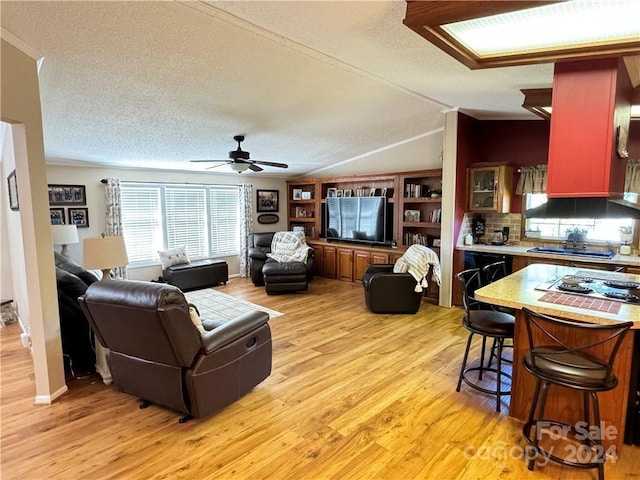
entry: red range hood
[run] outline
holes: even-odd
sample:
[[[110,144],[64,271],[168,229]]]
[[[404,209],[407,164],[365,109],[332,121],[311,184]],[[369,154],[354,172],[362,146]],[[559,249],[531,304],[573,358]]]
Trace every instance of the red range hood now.
[[[548,203],[542,206],[525,212],[526,217],[580,218],[617,217],[640,218],[639,206],[622,200],[624,187],[626,139],[629,128],[632,86],[622,58],[560,62],[555,64],[554,73],[547,186]]]

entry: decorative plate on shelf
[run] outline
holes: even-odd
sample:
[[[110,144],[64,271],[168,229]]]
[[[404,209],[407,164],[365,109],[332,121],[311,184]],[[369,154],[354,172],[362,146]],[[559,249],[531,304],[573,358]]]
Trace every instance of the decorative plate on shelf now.
[[[276,214],[260,214],[262,215],[258,215],[257,219],[258,223],[263,224],[273,224],[278,222],[280,217]]]

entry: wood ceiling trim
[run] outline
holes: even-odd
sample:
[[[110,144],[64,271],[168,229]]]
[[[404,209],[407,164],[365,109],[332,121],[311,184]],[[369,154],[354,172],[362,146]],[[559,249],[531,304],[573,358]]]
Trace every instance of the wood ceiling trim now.
[[[488,57],[480,57],[460,43],[445,31],[441,26],[450,23],[520,10],[560,2],[556,1],[506,1],[502,2],[470,1],[419,1],[407,0],[406,18],[402,21],[405,25],[436,46],[471,69],[476,69],[526,65],[544,63],[552,63],[559,60],[574,60],[590,58],[607,58],[640,53],[640,41],[631,41],[603,44],[592,44],[576,47],[548,49]]]

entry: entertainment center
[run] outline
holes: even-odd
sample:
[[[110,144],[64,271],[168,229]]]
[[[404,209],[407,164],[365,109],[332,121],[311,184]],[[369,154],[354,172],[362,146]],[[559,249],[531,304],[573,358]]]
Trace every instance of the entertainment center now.
[[[287,181],[287,205],[288,229],[304,230],[308,244],[314,248],[316,274],[349,282],[360,282],[363,274],[370,263],[394,263],[410,245],[421,244],[433,249],[439,256],[440,250],[442,169],[372,175],[299,179]],[[430,301],[438,302],[439,288],[431,280],[424,296]],[[338,235],[331,231],[326,235],[329,228],[338,231]]]

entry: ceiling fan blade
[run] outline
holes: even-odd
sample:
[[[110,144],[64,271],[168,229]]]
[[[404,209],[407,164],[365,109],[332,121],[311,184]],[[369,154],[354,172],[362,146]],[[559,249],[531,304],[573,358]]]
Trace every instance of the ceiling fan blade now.
[[[229,162],[229,160],[227,159],[223,160],[190,160],[190,162],[198,163],[201,162]]]
[[[264,170],[258,166],[254,164],[251,164],[249,167],[249,169],[255,172],[259,172]]]
[[[264,161],[253,161],[253,163],[268,166],[283,168],[288,168],[288,165],[286,164],[274,162]]]
[[[226,165],[223,163],[218,163],[220,164],[210,166],[205,168],[205,170],[209,170],[220,167],[221,166]]]

